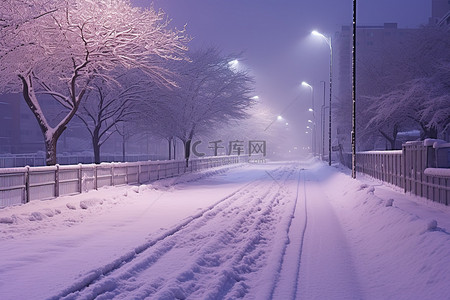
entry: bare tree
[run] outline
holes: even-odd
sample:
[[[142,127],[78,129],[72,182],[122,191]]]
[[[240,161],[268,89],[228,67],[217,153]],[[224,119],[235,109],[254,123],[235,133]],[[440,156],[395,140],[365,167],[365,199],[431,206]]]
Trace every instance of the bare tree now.
[[[93,89],[89,90],[76,115],[83,122],[91,137],[95,163],[100,163],[100,150],[102,145],[117,131],[116,128],[120,123],[129,121],[137,112],[137,106],[140,101],[144,101],[147,95],[149,83],[145,79],[145,74],[136,70],[125,71],[120,75],[116,75],[116,84],[108,84],[102,79],[97,79],[92,82]]]
[[[16,28],[10,28],[2,34],[5,38],[0,49],[0,90],[16,92],[22,90],[25,101],[35,116],[44,136],[46,149],[46,161],[48,165],[56,164],[56,147],[58,139],[79,108],[80,104],[94,79],[98,77],[106,81],[115,81],[110,75],[111,71],[119,67],[128,68],[139,68],[156,82],[164,84],[174,84],[168,79],[169,71],[154,63],[156,58],[173,59],[183,59],[186,39],[183,32],[167,30],[168,23],[163,13],[148,9],[133,8],[128,0],[107,1],[77,0],[75,1],[63,1],[56,11],[43,15],[32,22],[26,22]],[[54,126],[50,124],[41,106],[39,99],[43,95],[49,95],[67,111]],[[47,1],[43,0],[32,2],[41,7],[45,7]],[[3,5],[0,9],[5,9]]]
[[[191,62],[183,61],[176,63],[177,80],[178,88],[174,88],[161,94],[159,100],[167,113],[160,115],[166,118],[157,123],[171,130],[183,143],[185,151],[184,155],[187,165],[189,160],[192,140],[195,136],[212,131],[231,120],[241,119],[247,116],[246,109],[252,105],[251,93],[253,80],[246,72],[235,70],[230,65],[231,57],[224,57],[217,49],[210,48],[189,53]]]

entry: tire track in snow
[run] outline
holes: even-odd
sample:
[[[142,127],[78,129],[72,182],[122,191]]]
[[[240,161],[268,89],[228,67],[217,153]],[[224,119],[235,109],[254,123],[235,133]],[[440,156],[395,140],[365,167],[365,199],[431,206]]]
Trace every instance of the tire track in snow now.
[[[296,271],[296,276],[297,280],[295,281],[294,294],[292,299],[296,299],[297,297],[298,284],[298,280],[300,273],[302,255],[303,251],[303,247],[305,238],[305,234],[307,229],[308,221],[307,198],[306,191],[306,180],[304,176],[303,181],[303,187],[304,207],[304,222],[303,229],[301,235],[300,245],[298,253],[298,261]]]
[[[212,289],[207,289],[207,293],[191,294],[188,296],[203,299],[220,299],[227,298],[231,299],[244,297],[248,292],[249,288],[245,282],[245,276],[250,273],[254,273],[259,270],[256,261],[266,255],[262,246],[269,244],[270,240],[268,236],[264,236],[267,232],[274,233],[277,213],[274,210],[279,204],[285,195],[282,193],[285,188],[279,181],[273,178],[275,184],[268,188],[268,191],[261,198],[269,203],[261,203],[265,209],[257,208],[257,212],[252,210],[245,216],[248,217],[253,213],[253,218],[250,222],[246,217],[247,223],[241,225],[245,230],[240,238],[247,240],[235,250],[235,254],[222,265],[220,272],[213,277]],[[283,172],[281,181],[287,181],[294,171],[290,170],[289,172]],[[259,268],[263,268],[264,266],[261,261]],[[249,266],[256,265],[253,269]],[[250,232],[250,238],[246,235]],[[218,249],[212,249],[213,253]],[[268,227],[273,229],[268,231]]]
[[[162,235],[144,244],[137,247],[132,251],[125,254],[119,258],[101,268],[93,270],[82,278],[78,280],[73,284],[65,289],[55,296],[49,299],[78,299],[83,293],[85,289],[95,286],[89,296],[85,297],[90,299],[117,288],[114,283],[107,279],[112,273],[129,265],[135,261],[138,257],[143,255],[146,250],[152,249],[158,244],[162,245],[146,262],[152,264],[156,262],[166,253],[173,249],[176,243],[167,240],[189,226],[194,222],[218,214],[213,212],[216,209],[221,211],[230,206],[236,199],[240,199],[245,193],[249,193],[253,190],[257,190],[260,184],[259,178],[252,181],[225,197],[188,219],[162,234]],[[279,168],[273,172],[280,172]],[[224,208],[218,208],[223,204]],[[101,284],[96,284],[101,281]]]
[[[180,242],[180,237],[174,236],[178,247],[185,248],[194,247],[196,255],[191,259],[192,263],[181,264],[180,270],[175,270],[166,278],[159,277],[149,280],[154,274],[153,269],[146,268],[137,275],[145,278],[145,284],[142,285],[136,276],[127,276],[121,279],[134,280],[138,282],[134,287],[130,287],[130,283],[122,281],[120,285],[126,286],[129,291],[107,291],[102,295],[105,299],[115,297],[125,299],[142,299],[148,297],[159,299],[167,299],[191,297],[205,299],[213,299],[220,298],[231,290],[242,279],[239,273],[234,268],[235,264],[244,258],[246,253],[254,249],[254,244],[261,240],[260,234],[253,233],[249,239],[246,235],[254,230],[255,224],[260,224],[262,219],[266,218],[269,211],[260,208],[266,198],[274,202],[279,192],[272,189],[278,183],[272,182],[272,186],[265,186],[262,195],[255,196],[252,204],[244,211],[241,207],[242,197],[237,197],[233,207],[227,207],[214,214],[208,219],[197,221],[204,224],[193,224],[178,234],[187,238]],[[201,236],[201,228],[207,227],[217,219],[224,221],[223,227],[230,226],[231,230],[225,229],[211,235]],[[221,261],[220,251],[236,244],[236,237],[238,240],[233,255]],[[160,263],[168,265],[177,259],[177,249],[169,249],[176,254],[170,253],[171,257]],[[208,283],[209,294],[205,296],[205,289],[201,289],[195,296],[198,282],[202,284]],[[259,183],[247,191],[249,195],[257,190],[262,190]],[[190,236],[195,238],[191,245],[183,245]],[[242,244],[237,237],[239,233],[244,236],[240,237],[246,242]],[[205,240],[205,245],[198,249],[193,245],[202,244]],[[254,214],[258,214],[258,218],[248,218]],[[239,228],[246,228],[245,232],[240,232]],[[281,176],[287,175],[284,171],[280,171]],[[226,219],[232,217],[231,222]],[[196,238],[199,234],[201,239]],[[213,228],[218,226],[213,224]],[[220,272],[215,272],[218,268]]]
[[[284,242],[279,247],[279,256],[275,261],[279,262],[272,270],[272,277],[266,281],[272,283],[263,290],[259,292],[255,299],[296,299],[297,281],[299,274],[303,245],[307,224],[307,207],[305,187],[304,169],[299,166],[296,184],[296,189],[295,198],[283,231],[284,235]],[[303,196],[300,195],[300,187],[303,181]]]
[[[346,236],[339,219],[331,203],[332,199],[328,198],[324,191],[324,177],[317,174],[315,170],[309,170],[305,175],[305,194],[307,213],[307,226],[303,233],[300,261],[297,277],[296,293],[294,299],[361,299],[363,298],[359,290],[359,285],[356,272],[353,268],[353,261],[352,254],[348,245]]]

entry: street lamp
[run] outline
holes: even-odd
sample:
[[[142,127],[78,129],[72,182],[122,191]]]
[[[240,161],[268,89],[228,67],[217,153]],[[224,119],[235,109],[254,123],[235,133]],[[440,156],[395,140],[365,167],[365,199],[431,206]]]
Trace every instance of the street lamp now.
[[[239,61],[236,59],[233,60],[228,62],[229,69],[234,70],[232,71],[236,71],[238,69]]]
[[[325,40],[329,47],[330,51],[330,56],[329,85],[329,92],[330,96],[329,103],[329,165],[331,166],[331,137],[331,124],[332,120],[331,113],[332,91],[332,40],[330,36],[329,38],[315,30],[310,34],[320,37]]]
[[[315,137],[316,133],[315,122],[314,101],[314,93],[313,86],[304,81],[301,84],[302,86],[310,88],[311,90],[312,107],[308,109],[309,111],[313,113],[313,117],[314,123],[313,121],[312,143],[312,147],[313,155],[315,155]]]
[[[277,121],[282,121],[284,118],[280,115],[279,115],[263,130],[266,131]]]

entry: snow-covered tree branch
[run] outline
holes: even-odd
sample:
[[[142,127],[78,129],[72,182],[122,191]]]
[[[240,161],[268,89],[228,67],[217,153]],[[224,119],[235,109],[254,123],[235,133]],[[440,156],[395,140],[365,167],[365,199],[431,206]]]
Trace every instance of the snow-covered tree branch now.
[[[22,92],[26,102],[34,114],[45,137],[47,164],[56,164],[56,142],[77,111],[80,104],[94,79],[99,77],[108,82],[116,80],[109,74],[118,67],[129,69],[138,68],[153,81],[165,85],[173,85],[169,70],[160,65],[159,60],[183,60],[187,39],[183,31],[169,30],[167,20],[162,12],[150,9],[133,8],[128,0],[101,1],[87,0],[63,1],[55,1],[57,10],[46,10],[48,1],[42,0],[34,0],[26,16],[12,14],[6,5],[0,6],[0,14],[9,18],[1,21],[7,26],[1,29],[2,42],[0,48],[0,91]],[[51,126],[43,110],[38,96],[43,93],[48,94],[67,109],[67,113],[59,119],[55,126]],[[22,0],[11,1],[18,5],[26,5]]]

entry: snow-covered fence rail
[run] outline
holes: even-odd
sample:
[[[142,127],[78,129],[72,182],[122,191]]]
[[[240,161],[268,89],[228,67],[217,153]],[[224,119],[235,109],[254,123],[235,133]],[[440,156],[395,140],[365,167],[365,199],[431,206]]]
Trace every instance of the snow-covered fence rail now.
[[[153,161],[122,163],[105,163],[97,164],[59,165],[44,167],[34,167],[6,168],[0,169],[0,207],[4,207],[28,202],[34,200],[41,200],[55,198],[60,196],[80,193],[106,186],[129,184],[139,184],[155,180],[176,176],[185,173],[223,165],[240,163],[240,156],[222,156],[191,159],[188,168],[185,161]]]
[[[5,155],[0,155],[0,168],[10,168],[28,166],[45,166],[45,156],[37,154],[9,154]],[[165,158],[161,155],[135,155],[131,154],[124,157],[121,155],[102,155],[101,157],[102,161],[123,161],[124,158],[126,162],[134,162],[152,160],[161,160]],[[89,164],[94,162],[94,158],[93,155],[57,155],[57,161],[59,165],[72,165],[80,163],[85,164]]]
[[[373,177],[400,187],[405,191],[446,205],[450,205],[450,143],[434,140],[426,140],[423,142],[408,142],[402,146],[402,150],[396,151],[377,151],[359,152],[356,157],[357,165],[357,171],[367,174]]]

